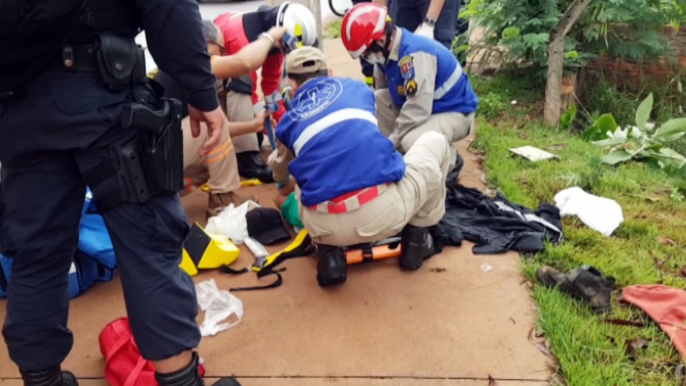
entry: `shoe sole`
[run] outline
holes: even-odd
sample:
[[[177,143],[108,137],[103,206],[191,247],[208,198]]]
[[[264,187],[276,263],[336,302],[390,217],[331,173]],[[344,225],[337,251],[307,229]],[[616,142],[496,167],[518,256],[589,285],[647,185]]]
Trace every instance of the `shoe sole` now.
[[[422,266],[424,261],[431,257],[432,256],[427,256],[420,259],[413,258],[409,258],[403,259],[402,256],[399,259],[399,264],[402,270],[413,271],[418,270]]]
[[[320,287],[325,287],[343,284],[347,279],[347,274],[342,272],[338,272],[330,276],[325,279],[318,275],[317,280]]]

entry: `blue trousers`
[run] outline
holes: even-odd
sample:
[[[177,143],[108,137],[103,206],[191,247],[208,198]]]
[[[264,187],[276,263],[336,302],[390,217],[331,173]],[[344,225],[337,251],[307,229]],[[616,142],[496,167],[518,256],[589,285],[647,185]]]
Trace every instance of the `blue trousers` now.
[[[2,171],[1,245],[5,254],[14,258],[12,275],[9,281],[6,320],[2,330],[11,357],[23,372],[39,371],[60,365],[74,345],[72,333],[67,327],[69,300],[67,295],[68,273],[77,244],[80,217],[85,195],[85,180],[101,162],[109,162],[109,146],[117,141],[135,137],[137,129],[124,129],[119,125],[122,106],[132,100],[132,91],[109,91],[99,86],[93,73],[52,68],[44,70],[27,85],[23,96],[0,103],[0,160]],[[165,359],[197,346],[201,337],[196,323],[197,305],[194,286],[190,277],[178,268],[181,258],[183,241],[189,229],[176,192],[156,196],[143,204],[125,203],[105,213],[104,218],[113,243],[132,332],[144,358],[151,360]],[[107,189],[115,189],[117,177],[111,177],[100,185]]]
[[[398,26],[405,28],[411,31],[415,31],[422,23],[430,5],[431,0],[393,0],[390,6],[390,13],[392,18]],[[444,4],[434,29],[434,39],[450,49],[455,38],[457,19],[459,12],[460,4],[460,0],[445,0]]]

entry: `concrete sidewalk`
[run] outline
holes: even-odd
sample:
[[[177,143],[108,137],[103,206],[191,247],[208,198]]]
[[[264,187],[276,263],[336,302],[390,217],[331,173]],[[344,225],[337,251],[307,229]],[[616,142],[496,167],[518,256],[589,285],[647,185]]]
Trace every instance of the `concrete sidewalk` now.
[[[520,257],[514,253],[493,256],[473,255],[469,242],[458,248],[449,247],[441,254],[433,257],[416,273],[401,272],[395,260],[354,267],[350,270],[347,282],[340,288],[323,290],[316,284],[316,259],[304,258],[286,261],[283,286],[271,290],[235,293],[243,302],[245,313],[242,323],[232,329],[202,340],[200,351],[206,365],[208,378],[232,375],[239,377],[244,386],[490,386],[489,378],[495,379],[498,386],[542,386],[550,375],[545,356],[527,339],[536,319],[528,287],[522,282]],[[98,336],[104,325],[125,314],[119,279],[97,285],[70,303],[70,327],[75,333],[75,345],[64,366],[82,379],[81,386],[104,386],[102,357],[98,345]],[[335,75],[360,77],[359,63],[351,61],[339,41],[325,41],[324,47]],[[211,272],[196,276],[196,283],[214,277],[220,289],[259,284],[254,274],[232,276]],[[458,147],[465,161],[461,183],[482,189],[481,172],[472,155],[466,151],[467,141]],[[21,385],[18,372],[8,357],[3,343],[0,353],[0,377],[3,385]],[[246,193],[256,194],[264,206],[273,206],[274,185],[246,188]],[[252,255],[242,247],[241,256],[233,268],[242,268],[252,263]],[[486,274],[480,267],[485,262],[494,268]],[[274,252],[284,245],[268,248]]]

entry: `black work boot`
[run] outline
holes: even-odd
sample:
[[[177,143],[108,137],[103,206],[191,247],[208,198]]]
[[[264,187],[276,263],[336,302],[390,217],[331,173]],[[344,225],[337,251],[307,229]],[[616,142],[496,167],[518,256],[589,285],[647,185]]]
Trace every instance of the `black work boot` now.
[[[571,296],[576,299],[589,303],[593,312],[598,313],[611,312],[611,293],[615,284],[615,278],[611,277],[603,278],[602,273],[592,266],[583,266],[565,274],[550,267],[545,266],[540,268],[536,272],[536,277],[540,284],[548,288],[558,287],[562,292]]]
[[[191,362],[184,368],[173,373],[167,374],[162,374],[156,373],[155,376],[159,386],[204,386],[204,382],[199,372],[199,363],[198,354],[194,352]],[[233,378],[221,378],[212,385],[221,386],[242,386],[239,382]]]
[[[432,256],[435,252],[433,238],[429,232],[429,228],[422,228],[413,226],[408,224],[403,230],[401,234],[401,255],[399,259],[400,267],[405,270],[416,270],[420,268],[425,260]]]
[[[317,280],[320,286],[323,287],[341,284],[345,282],[347,278],[347,261],[343,249],[339,247],[324,245],[317,245],[317,254],[319,259],[317,267]]]
[[[47,370],[35,372],[20,372],[25,386],[79,386],[76,377],[71,372],[65,371],[61,371],[60,366]]]
[[[256,178],[265,183],[270,183],[274,182],[272,172],[262,159],[257,151],[250,151],[236,154],[238,163],[239,174],[244,177],[249,179]]]

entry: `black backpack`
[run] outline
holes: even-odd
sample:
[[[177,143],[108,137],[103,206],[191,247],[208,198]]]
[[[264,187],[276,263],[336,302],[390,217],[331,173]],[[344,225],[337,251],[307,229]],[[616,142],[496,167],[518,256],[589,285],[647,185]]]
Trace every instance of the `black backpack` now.
[[[84,5],[84,0],[0,0],[0,54],[0,92],[11,90],[38,71],[58,54],[62,44],[67,40],[75,28],[77,19]]]

